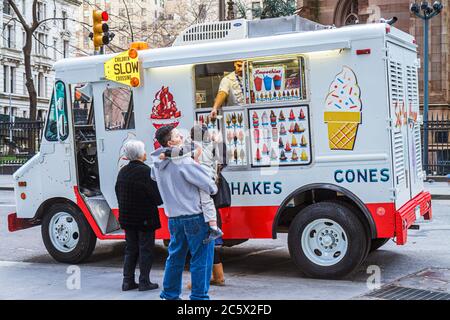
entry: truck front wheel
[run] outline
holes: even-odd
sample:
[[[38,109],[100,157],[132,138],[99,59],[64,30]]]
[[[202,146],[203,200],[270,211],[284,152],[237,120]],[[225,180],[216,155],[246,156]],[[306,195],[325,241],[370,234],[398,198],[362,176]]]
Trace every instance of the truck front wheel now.
[[[42,222],[41,231],[44,244],[48,252],[56,261],[66,263],[77,264],[87,259],[92,253],[95,247],[96,241],[96,237],[84,216],[79,209],[70,204],[57,203],[52,206],[44,217]]]
[[[369,240],[364,227],[356,215],[350,208],[350,207],[338,202],[321,202],[310,205],[302,210],[294,219],[289,229],[288,240],[289,251],[292,258],[301,271],[310,277],[332,279],[341,278],[353,272],[360,264],[366,256]]]

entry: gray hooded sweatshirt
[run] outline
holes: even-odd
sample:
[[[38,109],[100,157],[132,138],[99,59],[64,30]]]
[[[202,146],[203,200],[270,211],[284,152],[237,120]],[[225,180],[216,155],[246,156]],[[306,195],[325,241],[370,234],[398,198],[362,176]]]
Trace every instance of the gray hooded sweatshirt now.
[[[212,195],[217,193],[217,186],[205,168],[194,161],[189,154],[184,156],[168,158],[164,160],[159,160],[159,155],[167,149],[160,148],[151,153],[152,165],[151,178],[157,182],[158,186],[164,205],[165,214],[170,218],[186,215],[202,214],[200,199],[199,189],[204,191]]]

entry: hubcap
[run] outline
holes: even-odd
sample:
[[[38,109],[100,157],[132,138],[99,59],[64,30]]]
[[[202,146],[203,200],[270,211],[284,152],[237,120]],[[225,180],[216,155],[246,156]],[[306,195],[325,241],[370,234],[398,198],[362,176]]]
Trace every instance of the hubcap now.
[[[317,219],[307,225],[302,234],[301,239],[302,250],[308,259],[315,264],[322,266],[330,266],[339,262],[346,254],[348,247],[348,243],[347,236],[343,228],[336,222],[330,219]]]
[[[73,216],[68,213],[64,212],[59,212],[53,216],[51,220],[49,225],[49,229],[50,239],[53,245],[58,251],[65,252],[69,252],[73,250],[76,246],[79,240],[79,231],[78,226]]]

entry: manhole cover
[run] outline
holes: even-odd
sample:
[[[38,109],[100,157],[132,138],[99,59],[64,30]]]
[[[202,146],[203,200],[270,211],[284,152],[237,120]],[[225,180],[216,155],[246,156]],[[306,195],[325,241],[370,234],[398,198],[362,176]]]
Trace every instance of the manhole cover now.
[[[389,300],[450,300],[450,294],[443,292],[434,291],[419,289],[391,285],[386,287],[385,287],[366,295],[368,297],[376,298],[380,299]]]

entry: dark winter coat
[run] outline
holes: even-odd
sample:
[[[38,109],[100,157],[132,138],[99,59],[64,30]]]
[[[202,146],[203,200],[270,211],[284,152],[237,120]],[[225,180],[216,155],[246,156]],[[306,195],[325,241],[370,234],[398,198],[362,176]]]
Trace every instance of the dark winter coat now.
[[[157,206],[162,205],[162,200],[156,182],[151,179],[151,168],[141,161],[132,161],[122,168],[119,173],[115,187],[115,190],[118,201],[119,211],[119,223],[123,229],[155,230],[161,227],[158,210]]]

